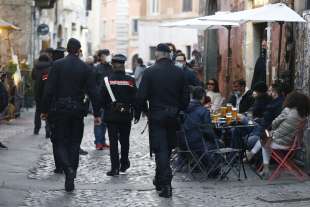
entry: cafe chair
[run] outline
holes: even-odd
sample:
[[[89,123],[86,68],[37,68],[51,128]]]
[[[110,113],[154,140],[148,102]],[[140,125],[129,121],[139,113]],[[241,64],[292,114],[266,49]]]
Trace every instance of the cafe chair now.
[[[277,164],[277,167],[272,173],[268,180],[270,184],[275,178],[279,177],[282,172],[286,170],[287,171],[294,176],[300,181],[303,181],[308,177],[306,173],[297,166],[294,162],[293,158],[297,151],[301,150],[301,145],[303,137],[304,129],[306,125],[307,121],[303,120],[298,126],[294,135],[294,139],[293,143],[289,149],[285,150],[272,149],[272,151],[271,158],[274,159]]]
[[[197,169],[204,174],[205,174],[205,167],[201,161],[201,156],[198,155],[198,153],[190,149],[189,143],[184,130],[182,126],[182,130],[177,131],[177,146],[175,150],[173,151],[172,158],[171,160],[173,164],[177,162],[177,165],[172,165],[173,170],[173,174],[174,174],[183,170],[184,169],[186,170],[188,177],[196,178],[194,174]],[[185,146],[181,147],[181,140],[185,141]]]

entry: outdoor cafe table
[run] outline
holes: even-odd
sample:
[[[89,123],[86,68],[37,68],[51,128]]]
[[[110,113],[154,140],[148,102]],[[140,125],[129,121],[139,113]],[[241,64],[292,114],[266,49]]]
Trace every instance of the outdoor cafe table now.
[[[226,131],[234,129],[244,129],[253,128],[257,125],[254,121],[250,120],[245,124],[240,123],[228,124],[230,125],[225,124],[213,123],[213,127],[218,130],[221,130],[221,138],[219,139],[223,140],[224,135]],[[247,179],[247,175],[244,167],[244,163],[243,161],[245,157],[247,160],[246,153],[246,140],[248,140],[248,138],[249,134],[247,134],[245,140],[243,140],[241,136],[236,140],[238,144],[238,147],[240,151],[239,155],[240,157],[240,163],[244,174],[244,178]],[[256,170],[251,167],[250,168],[256,175],[260,177],[257,173]],[[239,168],[239,181],[240,179],[240,172],[241,168]]]

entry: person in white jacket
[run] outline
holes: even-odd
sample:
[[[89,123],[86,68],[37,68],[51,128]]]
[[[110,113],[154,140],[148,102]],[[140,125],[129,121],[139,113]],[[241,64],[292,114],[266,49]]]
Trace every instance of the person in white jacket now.
[[[207,94],[211,99],[211,111],[218,111],[222,104],[224,100],[224,99],[219,91],[219,87],[218,82],[216,79],[209,79],[207,83],[207,91],[206,89]]]

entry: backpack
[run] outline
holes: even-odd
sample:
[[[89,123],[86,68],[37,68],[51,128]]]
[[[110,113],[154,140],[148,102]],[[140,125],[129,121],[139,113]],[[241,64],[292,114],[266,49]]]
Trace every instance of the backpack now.
[[[5,87],[1,81],[0,83],[0,113],[4,111],[3,110],[8,106],[8,99],[9,101],[8,93]]]

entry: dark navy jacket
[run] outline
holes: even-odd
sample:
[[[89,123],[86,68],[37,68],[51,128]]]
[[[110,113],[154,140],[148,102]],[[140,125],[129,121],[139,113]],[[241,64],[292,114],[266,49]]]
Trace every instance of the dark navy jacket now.
[[[64,58],[54,61],[51,69],[45,89],[43,97],[42,106],[42,113],[48,113],[51,109],[52,102],[56,102],[60,99],[73,98],[71,99],[78,100],[82,103],[87,93],[91,101],[94,110],[94,114],[96,117],[100,116],[99,110],[99,106],[98,93],[95,82],[93,79],[93,72],[89,66],[85,63],[76,55],[69,54]]]
[[[192,100],[189,106],[185,112],[185,119],[183,127],[184,127],[185,134],[189,143],[190,148],[194,150],[203,150],[204,148],[202,139],[207,138],[206,141],[208,140],[212,142],[215,138],[216,136],[213,130],[209,125],[211,125],[210,111],[205,107],[198,101],[194,100]],[[185,144],[185,140],[180,140],[181,142],[181,147],[186,145]]]
[[[130,123],[134,114],[136,119],[139,119],[140,114],[139,113],[136,106],[136,96],[137,90],[134,78],[125,74],[125,71],[115,71],[108,77],[110,86],[113,93],[115,97],[117,103],[121,103],[131,109],[130,113],[125,112],[113,111],[112,108],[112,101],[105,84],[103,83],[100,94],[101,98],[101,105],[104,109],[104,118],[105,122],[118,123]]]
[[[266,111],[267,107],[271,102],[272,101],[272,97],[267,94],[262,94],[264,95],[258,96],[255,99],[255,101],[251,109],[253,114],[253,117],[256,118],[262,118],[265,111]]]
[[[182,67],[182,70],[184,73],[186,81],[189,86],[202,86],[201,82],[198,80],[196,76],[194,71],[188,67],[186,65],[183,69]]]
[[[285,98],[284,96],[280,96],[274,100],[272,100],[270,104],[266,107],[266,110],[263,115],[263,120],[261,124],[261,126],[265,129],[269,128],[271,126],[272,122],[281,112],[283,108],[282,107]]]

